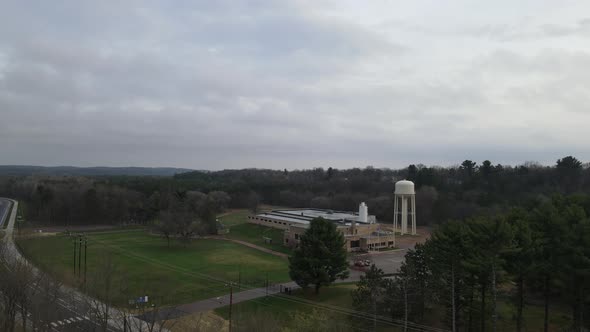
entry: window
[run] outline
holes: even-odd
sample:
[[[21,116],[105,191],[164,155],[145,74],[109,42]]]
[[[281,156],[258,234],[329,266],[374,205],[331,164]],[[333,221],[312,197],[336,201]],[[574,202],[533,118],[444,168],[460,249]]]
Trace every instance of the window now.
[[[356,248],[360,247],[360,240],[356,240],[354,241],[350,241],[350,248]]]
[[[295,234],[295,239],[298,240],[299,238],[299,234]]]

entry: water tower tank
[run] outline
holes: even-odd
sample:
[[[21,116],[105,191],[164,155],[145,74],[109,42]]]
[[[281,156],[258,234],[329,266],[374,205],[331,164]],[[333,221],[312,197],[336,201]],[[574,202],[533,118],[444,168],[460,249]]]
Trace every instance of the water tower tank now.
[[[414,195],[415,193],[414,187],[414,183],[410,181],[406,180],[402,180],[395,183],[395,194],[398,195]]]

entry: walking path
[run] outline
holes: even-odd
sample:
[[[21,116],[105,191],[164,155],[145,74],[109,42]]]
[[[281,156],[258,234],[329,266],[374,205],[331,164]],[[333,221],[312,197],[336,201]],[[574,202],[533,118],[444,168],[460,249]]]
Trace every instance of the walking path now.
[[[275,284],[268,287],[255,288],[236,292],[230,295],[229,293],[221,296],[197,301],[190,303],[180,305],[172,308],[160,309],[156,316],[155,321],[173,319],[183,316],[212,310],[226,306],[230,304],[230,296],[232,304],[234,304],[284,292],[286,288],[292,290],[296,290],[301,288],[293,281],[279,284]],[[365,272],[349,269],[350,274],[348,278],[341,280],[336,280],[335,283],[342,283],[355,282],[360,280],[360,276]],[[148,321],[152,320],[154,315],[151,313],[135,317]],[[234,291],[237,287],[233,286]]]
[[[168,320],[191,314],[214,310],[215,309],[229,305],[231,300],[232,304],[234,304],[259,298],[270,295],[274,295],[284,291],[286,287],[292,290],[301,288],[294,282],[288,282],[278,285],[272,285],[267,288],[265,287],[245,290],[236,292],[231,294],[229,293],[221,296],[193,302],[169,308],[160,309],[155,318],[157,320]],[[150,322],[154,315],[150,313],[136,317]],[[233,291],[237,288],[234,284]]]
[[[263,247],[244,241],[240,240],[227,238],[223,236],[208,236],[203,238],[208,239],[224,240],[240,244],[260,251],[283,258],[288,258],[288,255],[284,253],[279,252]]]

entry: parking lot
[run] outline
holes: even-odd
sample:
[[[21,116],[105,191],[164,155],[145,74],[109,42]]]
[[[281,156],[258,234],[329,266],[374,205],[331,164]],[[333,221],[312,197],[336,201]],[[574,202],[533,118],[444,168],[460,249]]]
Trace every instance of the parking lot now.
[[[382,270],[387,274],[396,273],[399,269],[406,253],[407,249],[413,248],[416,243],[422,243],[430,236],[431,228],[423,227],[418,227],[417,230],[418,236],[407,235],[396,237],[396,245],[397,249],[386,251],[363,253],[357,254],[352,261],[361,260],[368,260]]]

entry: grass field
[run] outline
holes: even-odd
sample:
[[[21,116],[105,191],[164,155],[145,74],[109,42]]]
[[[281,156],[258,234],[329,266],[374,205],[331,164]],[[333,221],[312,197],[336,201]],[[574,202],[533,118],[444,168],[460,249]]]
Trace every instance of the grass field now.
[[[292,251],[287,247],[283,245],[283,238],[284,230],[277,229],[269,227],[247,223],[245,224],[239,224],[231,227],[225,237],[232,239],[241,240],[276,251],[289,254]],[[268,238],[272,239],[272,243],[266,243],[264,238]]]
[[[236,323],[256,317],[269,317],[274,320],[281,322],[281,326],[287,326],[293,323],[296,318],[296,313],[304,313],[309,314],[314,310],[314,306],[301,303],[297,301],[301,299],[311,301],[318,304],[331,305],[348,308],[352,308],[352,300],[350,293],[357,286],[353,283],[338,284],[328,287],[322,288],[319,295],[315,295],[313,289],[301,290],[296,291],[290,296],[273,296],[239,303],[233,306],[232,319]],[[229,307],[215,309],[215,313],[226,319],[229,317]],[[333,317],[339,320],[346,319],[345,315],[337,314]],[[334,316],[332,312],[324,310],[319,311]]]
[[[112,302],[117,305],[124,306],[128,299],[148,294],[160,304],[179,304],[212,297],[228,293],[224,281],[237,281],[240,275],[241,283],[259,288],[264,285],[266,274],[271,282],[288,281],[288,269],[286,260],[237,244],[225,241],[200,239],[186,245],[179,244],[174,240],[168,248],[165,240],[139,230],[128,231],[92,233],[88,234],[88,272],[89,279],[104,270],[106,261],[112,262],[115,268],[113,287],[118,287]],[[20,238],[18,243],[23,253],[37,265],[71,284],[75,283],[73,276],[73,246],[72,239],[64,235],[33,238]]]
[[[249,210],[241,209],[231,210],[218,216],[218,220],[227,228],[230,228],[236,225],[247,223],[247,217],[252,214]]]
[[[218,217],[222,224],[226,227],[227,231],[224,236],[228,238],[244,241],[263,247],[276,251],[289,254],[291,250],[283,245],[283,237],[284,231],[279,229],[253,224],[247,223],[247,216],[252,214],[247,210],[235,210]],[[272,239],[272,244],[265,243],[264,238],[268,238]]]

